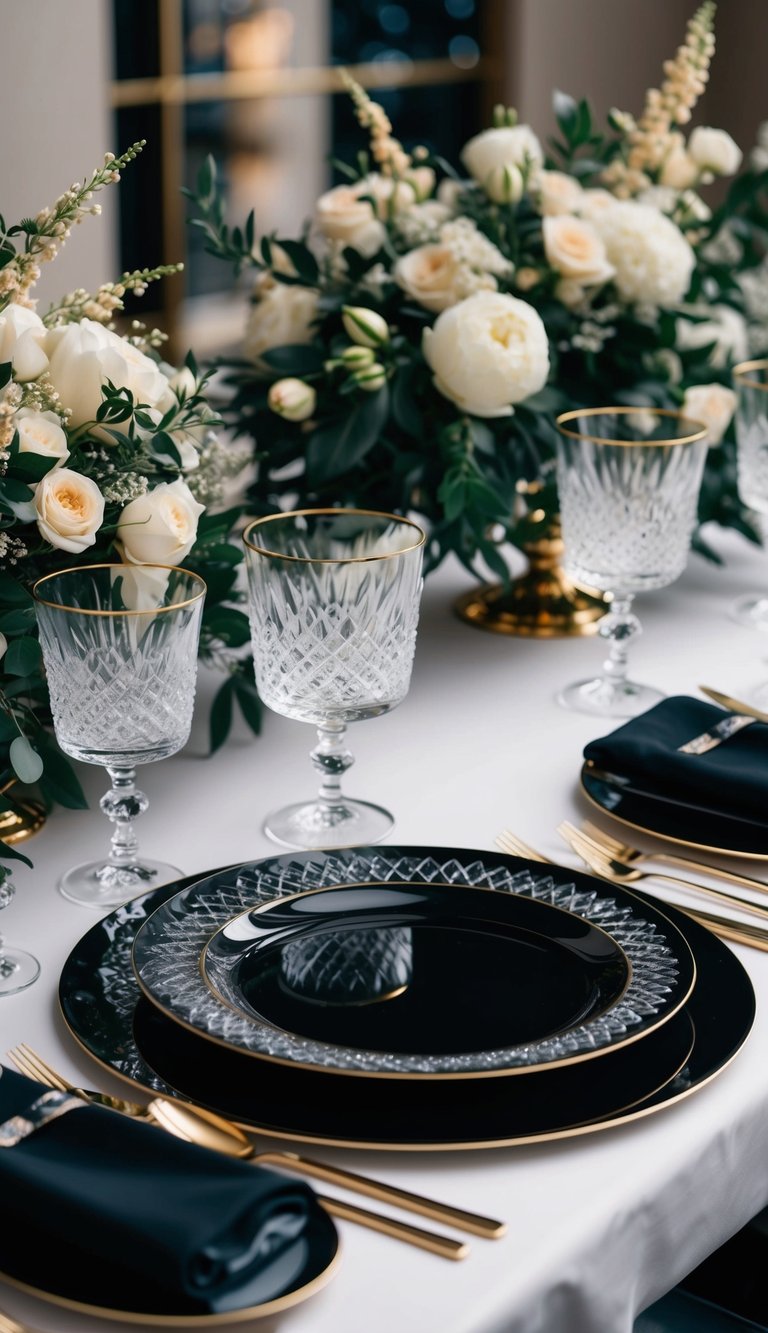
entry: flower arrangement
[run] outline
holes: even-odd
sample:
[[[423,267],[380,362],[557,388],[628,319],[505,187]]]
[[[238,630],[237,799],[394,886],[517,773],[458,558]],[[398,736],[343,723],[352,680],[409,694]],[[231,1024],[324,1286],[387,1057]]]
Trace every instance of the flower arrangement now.
[[[50,207],[12,227],[0,218],[0,811],[15,810],[14,783],[36,784],[46,802],[77,808],[86,804],[78,779],[49,732],[50,714],[30,588],[36,579],[61,567],[116,559],[129,563],[185,564],[203,575],[209,588],[200,646],[203,660],[226,669],[226,678],[211,717],[214,745],[223,739],[234,697],[255,730],[258,726],[258,701],[248,665],[230,652],[248,641],[247,617],[234,604],[240,551],[226,540],[240,509],[221,511],[225,482],[245,465],[243,453],[225,448],[214,433],[219,421],[205,399],[206,380],[190,354],[182,368],[167,366],[158,355],[165,336],[135,321],[123,335],[113,327],[129,291],[142,294],[150,282],[178,269],[176,265],[128,273],[92,294],[77,289],[40,316],[31,294],[43,263],[53,259],[74,225],[101,210],[93,195],[120,179],[120,171],[137,156],[144,143],[136,143],[118,159],[110,154],[86,183],[76,182]],[[0,856],[20,855],[1,842]]]
[[[422,515],[429,529],[428,568],[452,550],[471,569],[480,557],[504,580],[508,575],[502,544],[518,537],[515,497],[519,481],[551,477],[555,413],[568,406],[619,403],[680,407],[708,423],[713,444],[701,497],[700,517],[736,527],[755,541],[758,534],[736,495],[729,367],[746,353],[748,281],[766,255],[765,163],[756,161],[733,183],[724,205],[711,210],[699,190],[740,168],[742,152],[725,131],[699,126],[686,138],[684,129],[706,84],[714,48],[712,0],[704,0],[639,118],[613,109],[605,133],[596,128],[589,103],[557,92],[554,99],[560,133],[545,152],[537,135],[510,110],[497,107],[493,127],[471,138],[461,155],[465,176],[423,146],[405,151],[383,110],[347,77],[359,122],[371,139],[356,165],[335,163],[345,182],[323,194],[301,239],[256,238],[253,213],[243,228],[229,228],[212,159],[203,166],[193,198],[209,252],[257,275],[242,359],[227,366],[234,393],[227,414],[240,433],[253,437],[259,470],[250,500],[259,513],[281,505],[354,504]],[[556,506],[553,482],[538,497]]]

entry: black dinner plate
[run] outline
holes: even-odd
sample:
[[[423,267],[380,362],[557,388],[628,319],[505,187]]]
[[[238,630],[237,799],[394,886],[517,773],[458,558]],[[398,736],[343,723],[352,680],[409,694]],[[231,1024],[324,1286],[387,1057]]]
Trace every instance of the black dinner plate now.
[[[610,1128],[670,1106],[705,1084],[731,1061],[748,1036],[754,1017],[754,993],[748,976],[735,954],[712,934],[672,907],[668,913],[689,942],[697,964],[697,985],[682,1011],[657,1031],[587,1064],[541,1071],[523,1080],[514,1077],[433,1084],[410,1080],[348,1080],[341,1076],[259,1062],[215,1045],[175,1024],[141,998],[129,963],[133,936],[148,914],[193,878],[146,894],[95,924],[73,949],[62,971],[59,993],[65,1021],[78,1042],[106,1068],[149,1092],[178,1096],[213,1108],[266,1136],[309,1142],[394,1150],[481,1148],[555,1139]],[[508,857],[511,865],[524,867],[529,863]]]
[[[677,844],[716,854],[768,860],[768,824],[761,824],[756,821],[734,817],[687,802],[682,792],[675,799],[645,791],[620,775],[604,772],[585,762],[580,775],[581,787],[588,800],[605,814],[631,828]]]

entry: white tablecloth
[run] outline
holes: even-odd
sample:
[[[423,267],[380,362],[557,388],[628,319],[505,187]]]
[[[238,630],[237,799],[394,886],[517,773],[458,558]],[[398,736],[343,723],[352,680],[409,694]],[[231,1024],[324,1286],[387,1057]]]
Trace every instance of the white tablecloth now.
[[[757,1027],[736,1060],[722,1075],[682,1103],[632,1125],[557,1143],[484,1152],[421,1154],[323,1151],[326,1158],[509,1222],[508,1235],[498,1243],[473,1240],[471,1257],[457,1265],[342,1222],[343,1262],[330,1287],[280,1320],[283,1333],[621,1333],[629,1333],[635,1317],[768,1203],[768,955],[736,947],[758,991]],[[553,695],[562,683],[593,673],[602,656],[596,639],[534,641],[479,633],[451,615],[452,600],[471,583],[465,572],[450,564],[427,581],[411,693],[394,714],[350,729],[358,762],[346,781],[351,793],[389,806],[398,818],[391,841],[490,848],[504,826],[565,862],[575,863],[553,831],[562,818],[578,821],[590,812],[576,787],[583,745],[612,726],[557,707]],[[204,758],[210,680],[204,680],[191,743],[182,755],[144,770],[140,780],[152,803],[139,828],[142,846],[190,873],[275,852],[259,830],[266,808],[312,793],[315,779],[306,755],[314,739],[310,727],[268,714],[259,740],[240,730],[214,758]],[[84,767],[80,769],[93,807],[86,813],[57,810],[28,847],[36,868],[16,872],[17,898],[0,923],[10,942],[30,947],[42,960],[42,978],[23,994],[0,1000],[0,1057],[11,1044],[24,1039],[83,1085],[109,1082],[75,1046],[58,1015],[55,997],[59,970],[74,943],[93,921],[93,914],[62,899],[54,887],[58,871],[106,846],[108,827],[96,804],[104,785],[101,771]],[[740,695],[768,675],[766,638],[727,619],[735,596],[768,584],[768,559],[736,537],[717,539],[728,563],[720,570],[694,556],[678,584],[638,601],[646,633],[633,649],[633,674],[672,693],[693,693],[700,682]],[[41,1305],[0,1284],[0,1305],[43,1330],[80,1330],[84,1319]],[[12,1200],[3,1199],[3,1225],[12,1225]]]

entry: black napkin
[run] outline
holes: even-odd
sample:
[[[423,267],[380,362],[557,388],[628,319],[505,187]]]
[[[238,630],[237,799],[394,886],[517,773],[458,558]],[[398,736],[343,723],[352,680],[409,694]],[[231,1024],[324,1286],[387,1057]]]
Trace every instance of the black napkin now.
[[[155,1127],[99,1107],[85,1105],[39,1128],[13,1148],[0,1148],[0,1191],[6,1222],[0,1234],[0,1271],[23,1278],[17,1267],[29,1253],[35,1256],[41,1280],[47,1256],[65,1270],[68,1289],[89,1292],[102,1263],[144,1296],[149,1291],[211,1308],[222,1295],[245,1285],[280,1258],[309,1225],[319,1206],[310,1187],[271,1171],[182,1141]],[[3,1068],[0,1080],[0,1123],[26,1109],[46,1090],[40,1085]]]
[[[674,696],[666,699],[607,735],[589,743],[584,750],[584,758],[600,769],[631,781],[632,788],[659,797],[665,797],[718,813],[745,818],[768,825],[768,725],[756,722],[734,734],[706,753],[695,755],[680,753],[679,747],[715,726],[731,714],[714,705],[688,696]]]

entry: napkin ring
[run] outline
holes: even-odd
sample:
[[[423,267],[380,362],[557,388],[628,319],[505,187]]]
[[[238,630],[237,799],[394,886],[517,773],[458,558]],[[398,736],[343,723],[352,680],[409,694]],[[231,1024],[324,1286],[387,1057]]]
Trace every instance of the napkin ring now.
[[[86,1103],[79,1098],[68,1093],[50,1090],[40,1096],[24,1111],[8,1119],[0,1125],[0,1147],[13,1147],[46,1124],[73,1110],[84,1107]]]
[[[738,714],[733,714],[725,717],[712,728],[677,748],[680,753],[695,755],[701,755],[718,746],[724,741],[744,728],[754,723],[757,719],[748,715]]]

